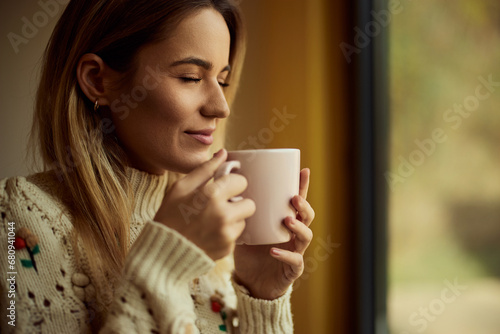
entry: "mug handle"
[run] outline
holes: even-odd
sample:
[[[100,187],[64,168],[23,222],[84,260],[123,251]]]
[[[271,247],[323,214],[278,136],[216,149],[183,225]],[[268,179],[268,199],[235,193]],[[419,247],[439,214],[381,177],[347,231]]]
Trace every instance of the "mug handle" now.
[[[219,178],[232,172],[233,170],[242,168],[241,167],[241,165],[240,161],[234,160],[230,160],[232,161],[227,161],[222,164],[216,171],[214,177],[215,180],[219,179]],[[229,201],[234,202],[235,202],[243,200],[243,196],[236,196],[229,199]]]

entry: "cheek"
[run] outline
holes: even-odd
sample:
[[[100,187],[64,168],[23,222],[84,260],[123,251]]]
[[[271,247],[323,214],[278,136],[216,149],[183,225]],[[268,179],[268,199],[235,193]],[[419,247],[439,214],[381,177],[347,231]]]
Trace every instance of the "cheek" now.
[[[176,125],[187,121],[198,111],[198,102],[196,96],[185,90],[174,87],[163,87],[162,89],[158,89],[151,91],[138,108],[137,117],[139,118],[148,119],[152,122],[159,122],[165,126],[164,122],[172,125]]]
[[[132,92],[121,94],[122,97],[120,105],[121,109],[115,109],[113,113],[113,121],[116,126],[116,130],[119,137],[126,146],[151,145],[161,144],[162,148],[177,143],[177,135],[191,126],[195,119],[200,107],[200,98],[201,94],[196,94],[194,87],[177,87],[174,85],[167,85],[165,81],[161,86],[147,92],[140,102],[135,98]],[[131,98],[127,100],[127,95]],[[136,147],[136,150],[141,148]]]

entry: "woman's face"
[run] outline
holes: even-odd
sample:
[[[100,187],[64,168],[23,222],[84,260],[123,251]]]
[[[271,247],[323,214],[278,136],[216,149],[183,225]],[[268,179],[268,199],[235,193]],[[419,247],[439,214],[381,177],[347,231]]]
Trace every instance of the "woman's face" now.
[[[162,174],[166,170],[187,173],[206,160],[213,140],[212,134],[221,119],[228,117],[230,111],[224,95],[223,88],[229,70],[230,34],[222,15],[213,9],[204,9],[185,18],[171,34],[169,38],[155,44],[146,46],[138,53],[137,62],[138,66],[131,83],[113,95],[111,106],[113,120],[119,140],[130,160],[132,167],[156,174]]]

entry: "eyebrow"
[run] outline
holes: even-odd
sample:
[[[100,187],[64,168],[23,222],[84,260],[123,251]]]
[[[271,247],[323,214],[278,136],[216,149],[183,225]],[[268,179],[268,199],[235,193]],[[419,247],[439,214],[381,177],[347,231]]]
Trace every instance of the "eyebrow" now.
[[[186,64],[191,64],[204,68],[205,70],[209,70],[213,69],[213,64],[210,62],[199,58],[193,57],[189,57],[174,62],[169,66],[172,67],[183,65]],[[230,65],[228,64],[220,71],[222,72],[226,71],[230,71],[231,69]]]

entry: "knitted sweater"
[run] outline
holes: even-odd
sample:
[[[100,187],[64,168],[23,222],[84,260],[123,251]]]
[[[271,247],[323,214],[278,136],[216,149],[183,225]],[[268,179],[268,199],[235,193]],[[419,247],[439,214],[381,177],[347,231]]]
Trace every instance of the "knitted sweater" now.
[[[0,333],[169,333],[293,333],[290,302],[291,289],[283,296],[273,301],[261,300],[251,297],[246,289],[232,281],[230,269],[214,262],[199,248],[174,230],[152,220],[162,201],[167,182],[166,176],[151,175],[134,169],[128,169],[128,176],[133,188],[135,200],[130,226],[130,248],[120,281],[114,284],[104,275],[98,279],[107,282],[108,291],[100,296],[107,303],[96,303],[95,283],[90,278],[85,252],[77,257],[70,241],[72,218],[62,200],[64,185],[49,173],[35,174],[26,178],[19,177],[0,180],[0,267],[4,277],[0,280],[1,304]]]

